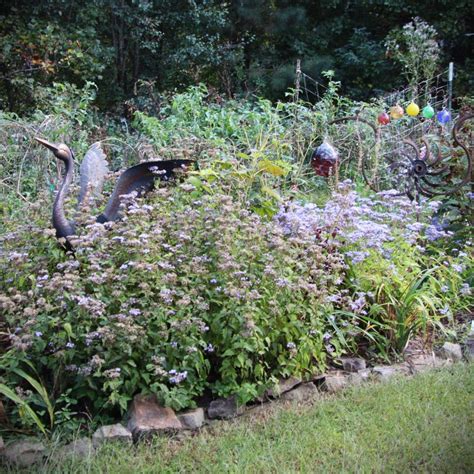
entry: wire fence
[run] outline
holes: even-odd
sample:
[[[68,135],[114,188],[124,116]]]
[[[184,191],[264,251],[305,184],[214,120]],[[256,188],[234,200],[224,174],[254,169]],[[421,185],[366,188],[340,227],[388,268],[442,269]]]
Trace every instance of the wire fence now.
[[[392,120],[380,130],[382,140],[388,144],[400,143],[406,138],[417,139],[430,134],[447,135],[451,132],[451,127],[456,117],[455,113],[451,111],[451,120],[442,127],[436,120],[436,112],[448,109],[450,104],[448,74],[448,68],[432,78],[418,82],[415,86],[409,86],[379,97],[376,101],[380,108],[380,112],[388,112],[391,107],[398,105],[405,107],[414,102],[419,106],[420,110],[429,105],[435,112],[435,116],[431,119],[423,119],[420,114],[417,118],[404,115],[403,119]],[[315,105],[323,99],[325,94],[328,90],[327,86],[304,72],[300,70],[300,77],[298,81],[300,92],[299,97],[304,98],[307,102]]]
[[[337,174],[348,177],[361,172],[364,166],[367,178],[379,182],[383,179],[388,181],[381,187],[390,186],[397,187],[402,176],[408,176],[414,159],[424,159],[431,154],[440,152],[443,147],[450,157],[452,149],[452,129],[458,115],[451,110],[452,64],[449,68],[433,77],[373,99],[368,107],[361,104],[353,118],[347,117],[347,111],[340,112],[340,118],[346,115],[347,121],[343,120],[328,124],[324,137],[338,150],[340,157]],[[316,110],[330,88],[297,68],[297,87],[299,91],[298,97],[313,105]],[[418,105],[420,112],[416,117],[404,113],[400,118],[391,118],[387,124],[377,124],[377,113],[390,112],[390,108],[398,105],[405,109],[412,102]],[[445,123],[440,123],[436,114],[442,111],[449,111],[452,117]],[[432,118],[421,112],[426,106],[431,106],[434,112]],[[456,166],[463,168],[467,166],[461,158]]]

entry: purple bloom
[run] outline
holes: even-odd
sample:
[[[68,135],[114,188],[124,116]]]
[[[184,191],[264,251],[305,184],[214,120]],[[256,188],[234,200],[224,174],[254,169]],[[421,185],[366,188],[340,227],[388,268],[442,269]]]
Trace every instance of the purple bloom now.
[[[289,281],[285,278],[278,278],[275,283],[278,287],[283,288],[289,285]]]
[[[346,255],[352,259],[352,263],[355,264],[360,263],[366,259],[370,254],[368,252],[364,251],[349,251],[345,253],[347,254]]]
[[[434,225],[430,225],[426,227],[425,234],[426,238],[430,241],[434,241],[448,236],[450,235],[450,233],[445,231]]]
[[[41,336],[42,338],[43,334],[41,331],[36,331],[35,334],[35,336],[40,338]]]
[[[169,378],[170,383],[174,384],[178,384],[185,380],[187,378],[188,372],[186,371],[181,372],[177,372],[177,371],[173,369],[168,372],[169,375],[173,375]]]
[[[452,264],[452,267],[456,272],[461,273],[464,271],[464,266],[459,264]]]
[[[65,347],[69,349],[71,349],[75,347],[75,344],[72,342],[68,342]]]

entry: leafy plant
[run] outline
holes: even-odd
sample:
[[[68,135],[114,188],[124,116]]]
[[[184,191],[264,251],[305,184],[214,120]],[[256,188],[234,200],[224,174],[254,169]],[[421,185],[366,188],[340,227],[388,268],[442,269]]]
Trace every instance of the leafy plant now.
[[[3,236],[2,243],[9,253],[1,257],[0,271],[8,289],[2,286],[1,305],[12,333],[10,351],[1,358],[6,381],[17,373],[11,368],[17,354],[25,354],[53,390],[54,399],[66,392],[79,403],[71,409],[113,414],[116,410],[125,411],[133,395],[140,391],[156,393],[162,402],[178,410],[192,405],[207,389],[220,396],[235,394],[243,401],[253,398],[277,377],[293,375],[305,376],[324,368],[329,358],[339,356],[345,349],[345,341],[324,336],[331,328],[326,317],[334,307],[327,297],[339,291],[344,270],[341,254],[312,237],[284,236],[277,221],[267,221],[247,210],[243,196],[232,198],[237,188],[204,181],[197,187],[190,180],[178,187],[161,189],[146,203],[129,196],[125,202],[126,216],[114,225],[89,224],[87,219],[74,242],[76,259],[64,256],[42,229],[30,229],[25,241],[17,233]],[[9,264],[15,258],[15,271]]]
[[[403,68],[403,73],[406,77],[410,85],[416,88],[417,84],[422,81],[430,81],[434,76],[440,63],[441,55],[441,49],[436,39],[437,35],[436,29],[420,18],[416,16],[412,21],[404,25],[401,29],[397,28],[393,29],[388,35],[385,43],[388,54],[401,64]],[[418,91],[419,94],[425,91]]]
[[[0,383],[0,393],[5,397],[17,405],[19,415],[22,420],[26,421],[26,418],[30,419],[43,434],[47,434],[47,429],[41,420],[41,408],[45,408],[49,419],[49,429],[53,428],[55,422],[54,415],[54,410],[45,386],[40,381],[32,363],[20,356],[21,360],[35,373],[36,379],[18,367],[18,360],[12,361],[8,361],[9,354],[6,355],[2,356],[2,367],[9,366],[10,376],[12,378],[16,376],[21,380],[28,383],[37,393],[39,397],[40,408],[33,408],[34,403],[38,407],[38,401],[32,396],[26,397],[21,389],[17,393],[5,384]]]
[[[394,347],[398,352],[402,352],[405,348],[412,336],[419,334],[426,335],[429,325],[438,323],[435,317],[437,312],[436,305],[436,298],[423,287],[426,281],[430,276],[431,270],[427,270],[419,277],[410,282],[407,287],[401,289],[388,284],[383,284],[374,290],[376,305],[372,306],[371,311],[371,316],[378,316],[387,326],[390,338],[393,342]]]

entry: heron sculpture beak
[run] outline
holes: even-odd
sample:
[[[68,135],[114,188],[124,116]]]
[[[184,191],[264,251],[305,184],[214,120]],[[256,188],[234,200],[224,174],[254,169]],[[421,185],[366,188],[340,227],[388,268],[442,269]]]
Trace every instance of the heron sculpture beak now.
[[[56,154],[59,150],[59,148],[58,146],[38,137],[34,137],[35,140],[46,147],[54,153]]]

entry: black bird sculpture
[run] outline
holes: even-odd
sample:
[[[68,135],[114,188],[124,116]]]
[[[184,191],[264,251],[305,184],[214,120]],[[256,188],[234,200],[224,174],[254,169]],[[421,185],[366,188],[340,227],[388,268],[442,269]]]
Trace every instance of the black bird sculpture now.
[[[178,159],[163,161],[152,161],[139,164],[128,169],[121,174],[109,199],[104,212],[96,218],[97,222],[103,223],[109,221],[116,221],[119,217],[120,197],[135,191],[142,195],[152,190],[157,179],[168,180],[176,175],[173,170],[187,168],[194,164],[193,160]],[[70,186],[74,179],[74,155],[71,149],[65,144],[54,144],[40,138],[34,138],[37,141],[52,151],[56,158],[65,164],[65,174],[53,205],[52,222],[55,229],[57,238],[64,238],[68,249],[73,248],[69,242],[68,237],[75,234],[75,223],[67,219],[65,214],[64,205]],[[94,143],[87,152],[80,166],[80,190],[78,202],[79,206],[92,196],[97,196],[101,191],[108,169],[106,158],[99,143]]]

